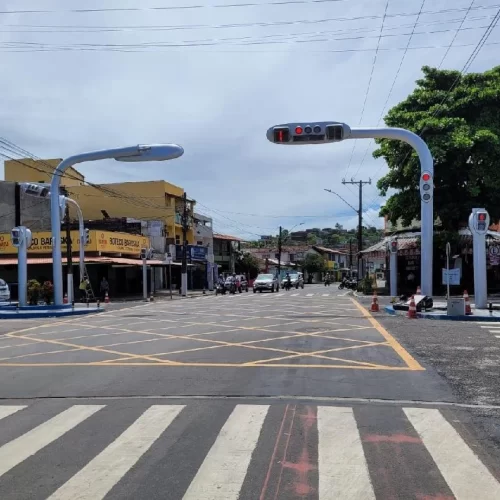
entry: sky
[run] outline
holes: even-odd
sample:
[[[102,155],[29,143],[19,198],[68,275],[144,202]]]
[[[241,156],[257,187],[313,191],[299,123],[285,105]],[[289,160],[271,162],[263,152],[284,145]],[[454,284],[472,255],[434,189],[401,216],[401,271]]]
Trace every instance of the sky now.
[[[358,203],[357,186],[342,185],[342,179],[373,181],[364,187],[364,225],[384,226],[377,213],[385,200],[378,195],[376,181],[388,171],[384,160],[371,158],[375,143],[368,139],[331,144],[289,147],[272,144],[266,140],[266,130],[277,123],[336,120],[354,126],[382,126],[385,112],[411,93],[424,65],[461,70],[500,7],[500,0],[352,0],[85,0],[4,0],[0,2],[0,135],[40,158],[57,158],[88,151],[146,143],[179,143],[185,150],[184,156],[171,162],[131,164],[108,161],[79,165],[79,170],[93,183],[163,179],[180,186],[198,202],[197,211],[213,217],[215,230],[253,240],[263,234],[276,234],[278,226],[332,227],[338,222],[348,229],[357,226],[357,215],[342,199],[323,190],[330,188],[356,208]],[[468,71],[484,71],[497,64],[500,30],[497,25]]]

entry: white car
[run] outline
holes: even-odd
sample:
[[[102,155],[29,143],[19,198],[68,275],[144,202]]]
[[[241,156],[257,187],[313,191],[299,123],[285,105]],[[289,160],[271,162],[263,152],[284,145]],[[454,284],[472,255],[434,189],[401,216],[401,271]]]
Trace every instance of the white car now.
[[[2,279],[0,279],[0,302],[5,301],[9,301],[10,299],[10,290],[8,284]]]

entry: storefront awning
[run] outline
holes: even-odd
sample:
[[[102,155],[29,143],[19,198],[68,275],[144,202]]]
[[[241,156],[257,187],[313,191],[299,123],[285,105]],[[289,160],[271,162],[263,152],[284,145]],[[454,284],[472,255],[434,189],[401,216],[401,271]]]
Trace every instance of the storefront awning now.
[[[85,263],[90,264],[112,264],[134,266],[142,266],[142,260],[136,259],[118,257],[102,256],[89,257],[85,256]],[[52,265],[52,257],[44,257],[42,258],[28,258],[27,261],[28,265]],[[11,258],[0,258],[0,266],[5,265],[18,265],[18,260],[16,256]],[[146,264],[153,266],[163,266],[167,265],[164,261],[158,260],[148,260]],[[79,257],[74,256],[72,260],[75,265],[79,263]],[[176,262],[172,262],[172,266],[181,266],[181,263]],[[62,259],[63,264],[67,264],[67,257]]]

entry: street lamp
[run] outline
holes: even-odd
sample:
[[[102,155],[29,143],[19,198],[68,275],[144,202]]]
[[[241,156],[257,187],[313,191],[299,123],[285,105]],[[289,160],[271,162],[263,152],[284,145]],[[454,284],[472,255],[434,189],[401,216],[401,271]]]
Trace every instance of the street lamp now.
[[[432,295],[433,247],[433,225],[434,221],[433,206],[433,184],[434,168],[432,156],[426,143],[417,135],[405,129],[397,128],[351,128],[346,124],[334,120],[327,122],[292,123],[277,125],[269,128],[266,135],[268,140],[276,144],[289,145],[321,144],[339,142],[348,139],[382,138],[403,141],[413,147],[419,157],[421,168],[420,194],[421,198],[421,287],[423,295]]]
[[[155,144],[151,145],[143,145],[89,152],[84,153],[72,156],[65,159],[58,165],[53,174],[50,187],[51,193],[59,193],[60,187],[61,179],[67,169],[75,164],[106,159],[114,159],[118,161],[131,162],[154,161],[164,161],[174,159],[183,155],[184,151],[182,147],[175,144]],[[59,207],[59,200],[57,196],[51,196],[51,218],[52,240],[53,273],[54,301],[54,305],[62,305],[63,299],[62,262],[60,241],[61,239],[61,221]]]
[[[61,216],[65,213],[66,202],[74,206],[79,220],[79,235],[80,239],[79,254],[79,268],[80,282],[82,281],[84,274],[85,246],[86,242],[86,232],[84,226],[83,214],[80,207],[76,201],[66,196],[59,195],[59,207]],[[21,190],[27,195],[42,198],[50,198],[51,196],[50,185],[45,183],[21,183],[20,186]],[[68,302],[73,302],[73,287],[72,272],[68,272]],[[69,249],[69,242],[67,242],[68,247]]]

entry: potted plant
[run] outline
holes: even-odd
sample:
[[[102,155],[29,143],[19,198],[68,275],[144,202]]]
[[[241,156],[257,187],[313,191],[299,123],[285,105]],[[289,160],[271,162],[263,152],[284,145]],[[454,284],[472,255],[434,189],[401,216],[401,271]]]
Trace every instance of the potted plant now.
[[[52,301],[53,295],[53,285],[51,281],[45,281],[42,286],[41,293],[44,300],[47,305],[50,305]]]
[[[41,289],[41,285],[40,284],[37,280],[33,279],[34,280],[29,280],[27,286],[27,292],[29,305],[38,305],[38,301],[40,296]]]

